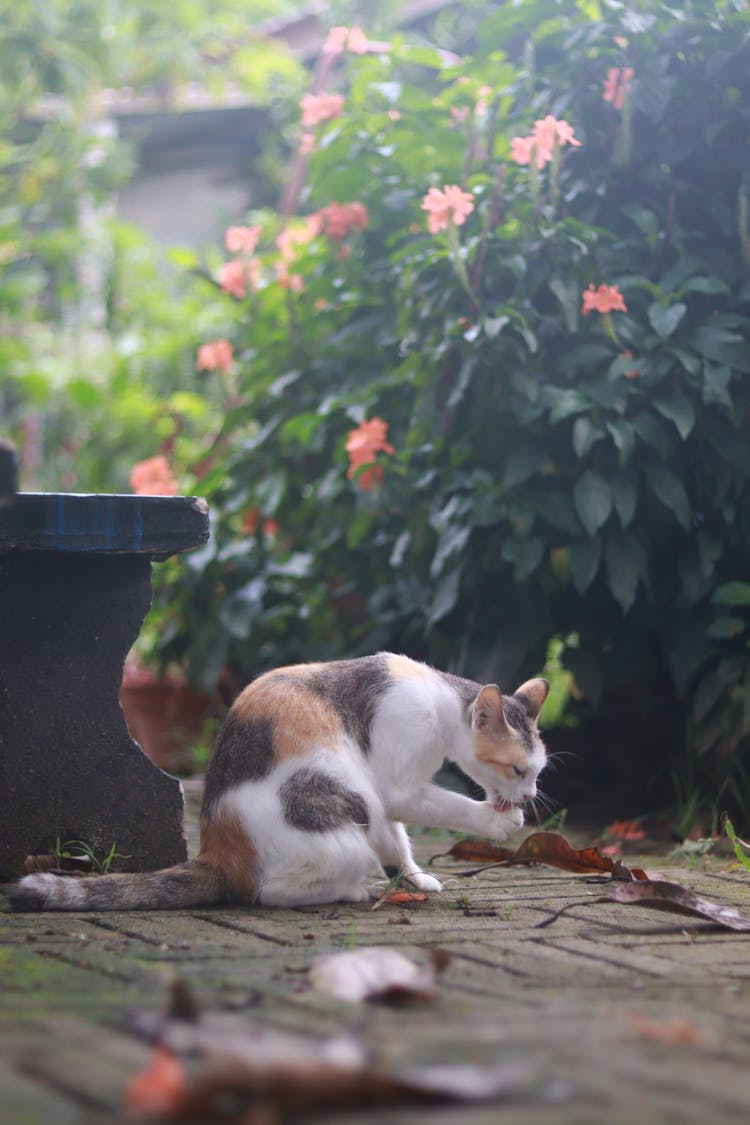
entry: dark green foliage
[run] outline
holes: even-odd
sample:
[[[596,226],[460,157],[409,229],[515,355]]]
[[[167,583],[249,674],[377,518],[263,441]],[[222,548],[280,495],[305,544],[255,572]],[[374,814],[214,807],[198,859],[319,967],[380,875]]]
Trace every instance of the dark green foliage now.
[[[371,221],[344,261],[320,238],[301,250],[294,266],[306,288],[296,296],[270,282],[236,311],[242,404],[226,420],[222,456],[199,484],[216,513],[213,544],[188,561],[187,577],[168,600],[164,656],[187,660],[195,678],[209,684],[228,660],[246,676],[283,661],[365,653],[386,646],[507,686],[540,668],[550,636],[578,637],[565,653],[584,708],[637,704],[646,727],[662,706],[680,705],[685,742],[662,748],[658,768],[667,771],[669,755],[708,754],[714,796],[747,802],[748,677],[750,274],[748,135],[750,96],[750,16],[743,4],[703,0],[686,7],[509,3],[483,17],[475,6],[459,66],[428,49],[394,43],[390,53],[348,61],[350,85],[343,115],[325,129],[311,165],[306,211],[339,199],[365,202]],[[387,420],[395,455],[379,454],[384,486],[367,491],[346,475],[345,437],[363,418]],[[569,120],[582,147],[565,146],[538,176],[510,159],[510,141],[548,113]],[[474,192],[476,209],[456,232],[428,235],[420,203],[428,187],[457,183]],[[628,311],[581,316],[582,291],[601,284],[619,286]],[[631,93],[620,110],[601,97],[608,68],[627,66],[635,71]],[[278,536],[239,536],[243,513],[254,506],[281,526]],[[465,106],[469,118],[457,125],[450,111]]]

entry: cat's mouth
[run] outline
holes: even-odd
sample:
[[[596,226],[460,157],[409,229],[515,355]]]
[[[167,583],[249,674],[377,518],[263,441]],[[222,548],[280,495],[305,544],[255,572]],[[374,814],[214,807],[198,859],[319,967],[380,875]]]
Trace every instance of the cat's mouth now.
[[[501,813],[511,811],[514,807],[513,803],[498,795],[492,802],[492,806],[495,811]]]

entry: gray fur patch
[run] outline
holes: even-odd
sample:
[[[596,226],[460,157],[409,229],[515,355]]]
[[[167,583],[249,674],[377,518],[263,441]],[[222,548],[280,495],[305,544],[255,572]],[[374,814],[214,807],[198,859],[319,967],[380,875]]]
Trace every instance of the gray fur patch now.
[[[519,698],[503,696],[503,709],[507,723],[521,736],[525,744],[530,748],[534,743],[534,724],[530,718],[523,702]]]
[[[300,673],[298,681],[326,701],[340,717],[346,733],[357,743],[365,754],[369,753],[371,727],[377,703],[382,695],[392,682],[387,663],[387,658],[383,656],[371,656],[357,659],[337,661]]]
[[[450,686],[460,699],[463,706],[467,708],[474,703],[481,689],[481,685],[474,681],[448,673],[442,672],[438,672],[439,676]]]
[[[333,777],[322,772],[304,768],[295,772],[281,787],[279,793],[285,818],[290,825],[303,831],[320,832],[332,831],[350,822],[365,827],[369,827],[369,815],[364,799],[357,793],[350,790]]]
[[[230,713],[218,733],[212,758],[207,771],[202,810],[202,815],[209,815],[222,794],[246,781],[256,781],[268,776],[274,764],[273,728],[270,720],[262,718],[239,719]]]

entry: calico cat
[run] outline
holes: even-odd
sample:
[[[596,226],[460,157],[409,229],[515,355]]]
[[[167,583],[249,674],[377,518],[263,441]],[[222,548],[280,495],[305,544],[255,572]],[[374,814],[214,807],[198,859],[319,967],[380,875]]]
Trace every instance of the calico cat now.
[[[221,902],[292,906],[368,899],[366,880],[380,865],[388,875],[400,870],[421,890],[441,891],[441,883],[416,865],[404,824],[452,829],[502,841],[524,824],[522,805],[536,796],[536,779],[546,761],[536,722],[549,687],[544,679],[530,679],[508,698],[494,684],[484,686],[394,654],[384,653],[357,659],[286,667],[263,674],[239,695],[220,730],[206,779],[201,819],[201,847],[196,859],[158,872],[67,879],[48,873],[27,875],[10,892],[15,910],[114,910],[179,908]],[[430,780],[447,757],[486,790],[486,800],[478,801],[435,785]]]

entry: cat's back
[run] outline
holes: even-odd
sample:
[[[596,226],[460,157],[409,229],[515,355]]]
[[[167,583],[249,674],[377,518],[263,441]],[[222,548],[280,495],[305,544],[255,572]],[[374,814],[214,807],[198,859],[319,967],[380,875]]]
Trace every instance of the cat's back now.
[[[248,685],[236,699],[218,735],[207,777],[204,805],[207,809],[223,792],[246,781],[261,781],[286,763],[318,751],[342,752],[349,748],[368,756],[372,728],[378,704],[395,681],[389,654],[382,653],[355,659],[284,666],[265,673]]]
[[[281,758],[303,752],[311,742],[318,744],[337,741],[343,733],[350,735],[366,750],[368,734],[378,702],[393,682],[389,654],[382,654],[352,659],[285,666],[266,673],[250,684],[239,696],[232,709],[231,715],[240,722],[263,723],[272,726],[276,754]]]

